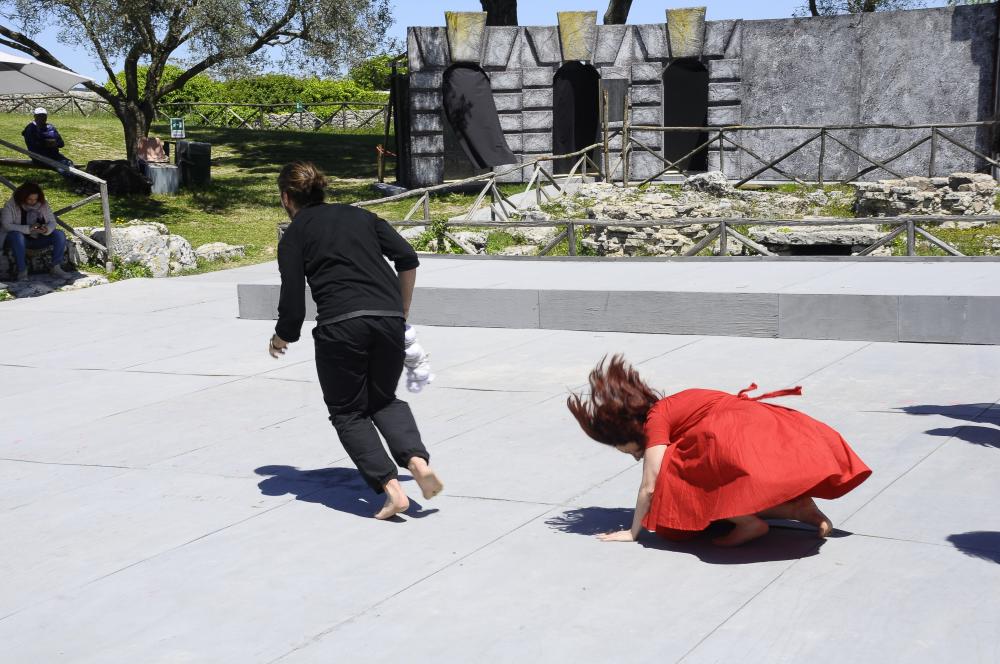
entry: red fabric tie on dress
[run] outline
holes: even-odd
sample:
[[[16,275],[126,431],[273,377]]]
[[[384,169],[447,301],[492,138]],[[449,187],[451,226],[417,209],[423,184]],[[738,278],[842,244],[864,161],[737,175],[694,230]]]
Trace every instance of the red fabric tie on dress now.
[[[801,396],[802,392],[801,386],[797,386],[793,388],[788,388],[771,392],[755,397],[749,397],[748,393],[759,388],[756,383],[751,383],[751,385],[737,393],[738,398],[746,400],[755,401],[785,396]]]

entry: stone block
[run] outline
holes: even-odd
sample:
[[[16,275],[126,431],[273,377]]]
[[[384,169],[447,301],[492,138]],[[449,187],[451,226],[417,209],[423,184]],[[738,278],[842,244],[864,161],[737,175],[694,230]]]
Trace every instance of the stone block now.
[[[724,102],[739,102],[742,95],[741,91],[742,87],[742,83],[725,83],[709,82],[709,96],[708,100],[710,104]]]
[[[494,171],[497,175],[497,181],[507,183],[520,183],[527,182],[531,177],[532,167],[528,166],[521,168],[511,170],[510,166],[495,167]]]
[[[520,133],[510,133],[505,135],[505,140],[510,150],[516,154],[523,151],[523,147],[522,134]],[[520,131],[521,120],[519,115],[517,116],[513,116],[518,118],[518,132]],[[508,116],[501,116],[501,126],[503,126],[503,118]]]
[[[791,294],[782,293],[778,295],[779,321],[779,338],[794,338],[879,341],[898,342],[898,297],[885,295]]]
[[[642,105],[658,105],[662,103],[662,96],[663,90],[662,85],[633,85],[630,91],[632,104],[637,106]]]
[[[598,25],[597,29],[596,45],[594,59],[595,65],[612,64],[616,62],[620,51],[623,45],[623,41],[627,32],[632,32],[633,26],[619,25]]]
[[[424,67],[417,39],[415,28],[409,27],[407,30],[407,43],[408,69],[410,74],[421,71]]]
[[[737,20],[730,37],[729,42],[723,55],[724,58],[740,58],[742,54],[744,20]]]
[[[522,94],[516,93],[506,93],[493,95],[496,108],[498,112],[520,111],[522,107]]]
[[[669,52],[666,25],[662,24],[635,25],[638,42],[645,59],[650,60],[666,60],[669,56]]]
[[[629,79],[629,68],[624,66],[602,66],[598,68],[602,79]]]
[[[522,74],[521,70],[512,70],[508,71],[487,72],[490,80],[493,91],[507,91],[520,90],[522,86]]]
[[[416,27],[408,29],[408,34],[412,34],[419,52],[419,63],[421,69],[436,68],[444,68],[450,65],[449,52],[446,27]]]
[[[713,60],[709,62],[710,79],[713,81],[735,81],[741,79],[741,60],[737,59],[722,59],[720,60]]]
[[[547,133],[525,133],[521,135],[522,141],[522,148],[524,152],[533,153],[550,153],[552,149],[552,138],[551,131]]]
[[[656,63],[641,63],[631,65],[630,70],[632,84],[641,83],[660,83],[662,86],[662,79],[663,65]]]
[[[440,91],[443,83],[443,71],[439,70],[435,71],[429,71],[413,72],[409,74],[410,86],[411,90],[429,90]]]
[[[667,9],[667,25],[669,49],[669,57],[675,58],[692,57],[698,57],[702,56],[705,34],[705,16],[706,10],[703,6],[694,8],[672,9]]]
[[[632,112],[631,121],[633,125],[645,125],[660,126],[662,121],[662,109],[659,107],[633,107]]]
[[[483,67],[507,67],[520,34],[520,28],[515,26],[488,26],[485,30],[485,46],[483,50],[482,63]]]
[[[550,110],[546,111],[523,111],[523,128],[525,132],[534,131],[551,131],[553,124],[553,112]]]
[[[630,171],[632,180],[642,180],[655,175],[664,169],[665,164],[653,155],[641,150],[638,150],[633,152],[630,158]]]
[[[636,140],[653,149],[657,149],[661,148],[663,135],[662,132],[654,131],[632,131],[632,137]],[[659,122],[654,123],[658,126]]]
[[[526,90],[520,95],[522,98],[523,108],[528,109],[551,109],[553,106],[553,88],[535,89]]]
[[[411,131],[414,133],[434,133],[443,131],[443,119],[440,113],[413,113],[411,116]]]
[[[533,67],[531,68],[526,68],[522,70],[523,84],[524,88],[535,87],[552,87],[555,70],[550,67]]]
[[[728,126],[741,124],[742,120],[742,107],[739,105],[730,105],[732,106],[708,107],[708,126]]]
[[[924,296],[908,296],[899,298],[899,341],[906,342],[972,344],[1000,344],[1000,297]]]
[[[410,162],[409,187],[416,188],[430,186],[441,184],[444,180],[444,156],[412,156]]]
[[[522,129],[522,115],[518,113],[517,114],[507,113],[503,113],[498,116],[499,118],[501,129],[505,132],[520,132]]]
[[[480,63],[485,39],[484,37],[487,17],[486,12],[456,12],[446,11],[445,14],[447,38],[452,62]]]
[[[735,34],[735,29],[739,22],[736,20],[725,20],[723,21],[713,21],[705,23],[705,42],[703,48],[703,55],[710,57],[729,57],[725,55]]]
[[[597,11],[573,11],[571,12],[557,12],[558,30],[561,48],[562,61],[581,61],[592,62],[595,56],[597,28]]]
[[[411,152],[415,155],[436,155],[444,153],[444,137],[441,133],[436,135],[421,135],[411,137]]]
[[[537,26],[524,28],[527,44],[526,55],[529,56],[526,66],[533,62],[533,66],[549,65],[561,62],[561,50],[558,27],[553,26]]]
[[[724,158],[720,161],[719,157],[720,153],[717,149],[709,151],[707,158],[707,166],[709,171],[721,171],[730,179],[738,179],[740,172],[740,154],[734,150],[727,149],[724,154]]]
[[[411,110],[417,112],[438,112],[443,108],[442,95],[440,91],[434,92],[422,92],[418,91],[411,94]]]

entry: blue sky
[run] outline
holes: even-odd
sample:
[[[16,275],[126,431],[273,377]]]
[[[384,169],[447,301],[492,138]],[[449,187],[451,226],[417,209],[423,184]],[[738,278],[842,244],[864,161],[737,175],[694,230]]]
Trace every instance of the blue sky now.
[[[665,2],[661,0],[634,0],[629,17],[629,24],[665,22],[665,9],[674,7],[706,6],[708,20],[716,20],[736,18],[755,19],[790,17],[795,8],[804,4],[803,0],[769,0],[765,1],[705,0],[698,2]],[[481,11],[480,0],[393,0],[395,24],[388,35],[405,44],[406,27],[412,25],[444,25],[444,11]],[[520,0],[518,10],[519,24],[524,25],[552,25],[556,23],[556,12],[572,10],[597,10],[599,22],[607,6],[607,0]],[[39,42],[48,48],[68,66],[81,74],[90,76],[102,82],[107,78],[102,67],[87,54],[58,43],[54,28],[40,35]],[[927,4],[945,4],[931,1]]]

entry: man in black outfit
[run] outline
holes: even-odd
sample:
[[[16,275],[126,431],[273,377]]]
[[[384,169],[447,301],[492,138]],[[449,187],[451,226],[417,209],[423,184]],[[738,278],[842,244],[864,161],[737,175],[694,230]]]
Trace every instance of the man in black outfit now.
[[[285,167],[279,176],[282,204],[292,220],[278,245],[278,262],[282,280],[275,333],[269,342],[269,353],[277,358],[284,354],[288,344],[298,340],[305,315],[305,286],[307,279],[317,307],[317,324],[314,332],[317,371],[330,418],[347,452],[373,491],[386,494],[386,503],[374,517],[384,520],[406,510],[410,504],[398,481],[395,464],[409,469],[426,499],[440,493],[442,484],[428,464],[429,456],[408,405],[394,396],[404,361],[404,330],[419,262],[415,251],[388,223],[364,209],[346,205],[323,204],[326,179],[311,163],[296,162]],[[386,454],[377,432],[385,438],[393,459]],[[395,273],[384,259],[394,261]]]

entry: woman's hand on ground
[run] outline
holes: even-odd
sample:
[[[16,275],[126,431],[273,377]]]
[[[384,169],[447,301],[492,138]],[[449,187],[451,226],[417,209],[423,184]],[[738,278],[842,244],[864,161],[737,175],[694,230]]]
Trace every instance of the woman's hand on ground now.
[[[268,352],[273,358],[278,359],[283,355],[284,355],[289,343],[274,334],[268,342]]]
[[[611,532],[598,535],[598,539],[607,542],[633,542],[637,540],[632,534],[631,530],[620,530],[622,531]]]

